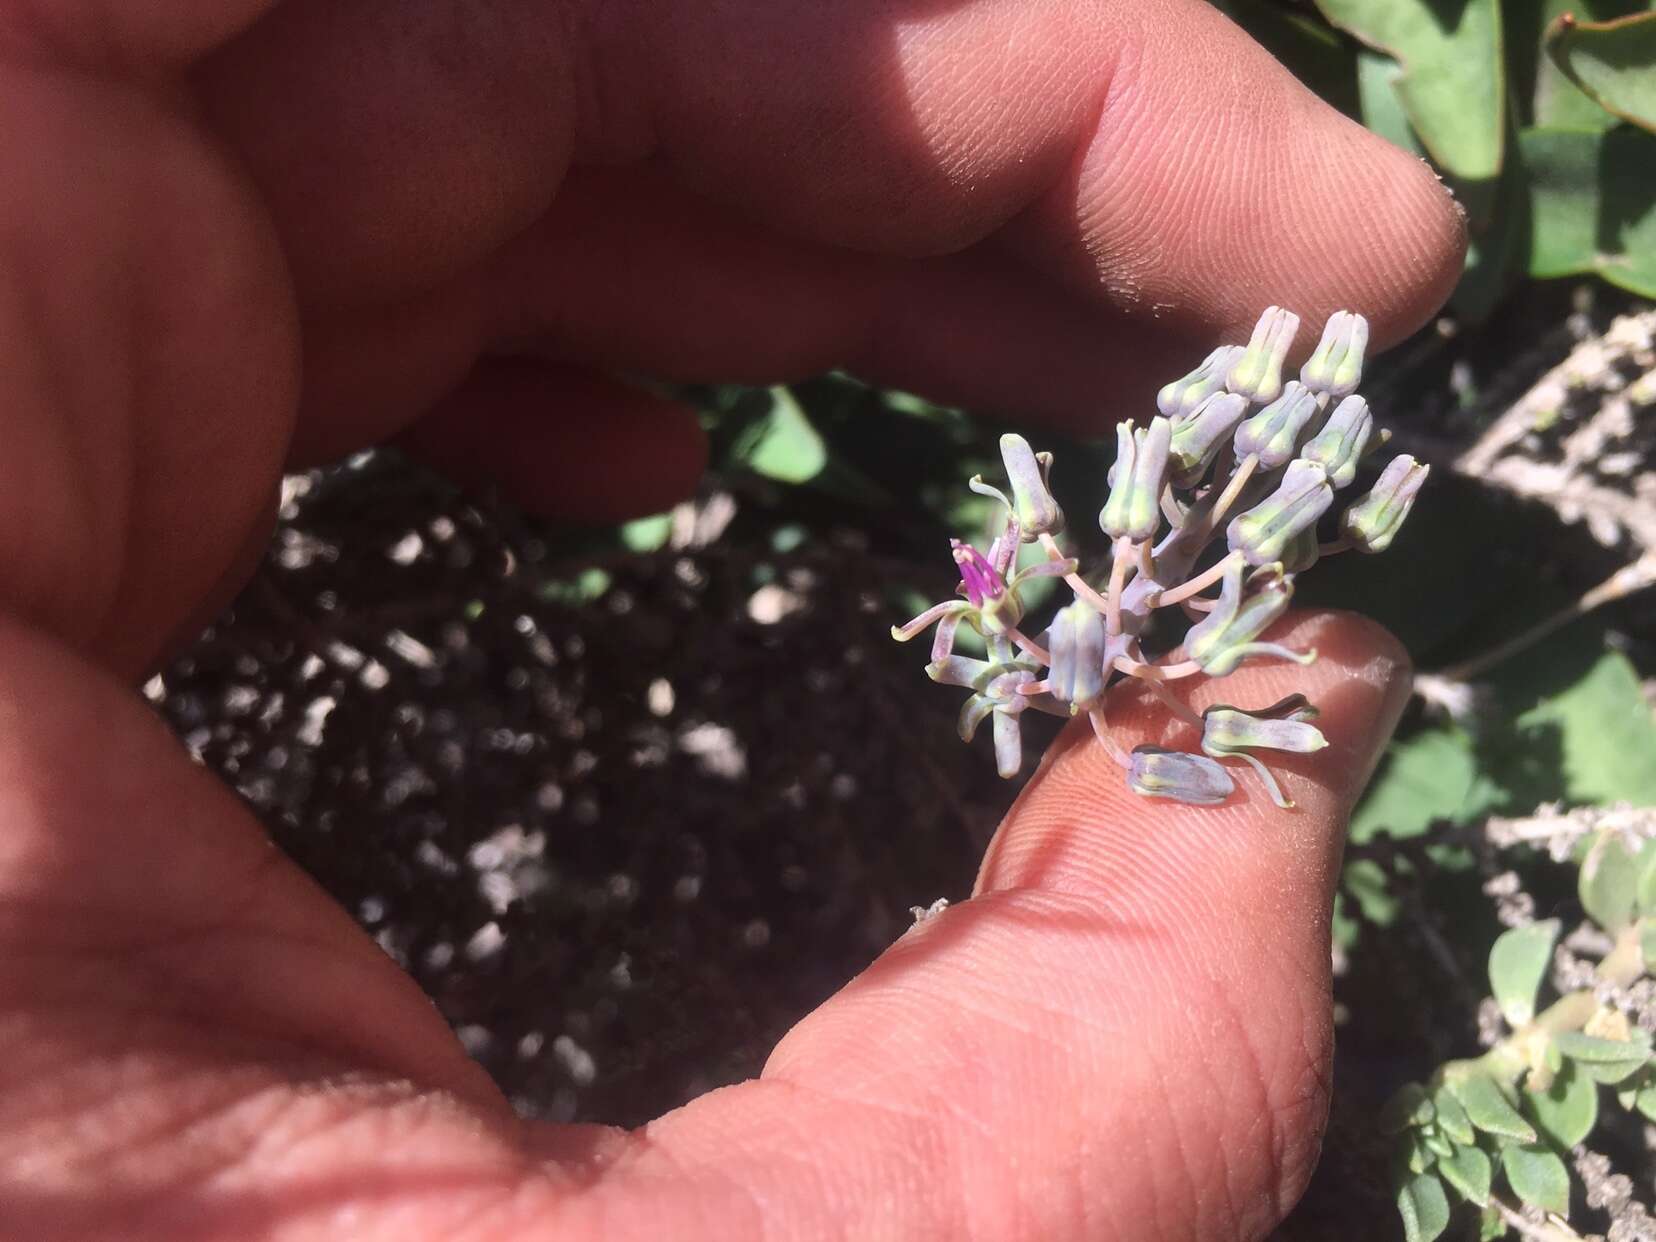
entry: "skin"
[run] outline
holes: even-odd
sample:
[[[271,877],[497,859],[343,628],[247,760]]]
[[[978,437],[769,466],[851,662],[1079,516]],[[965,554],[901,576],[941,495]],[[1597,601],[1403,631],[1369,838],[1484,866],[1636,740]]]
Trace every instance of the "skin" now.
[[[1295,1200],[1315,1162],[1330,1057],[1328,914],[1344,819],[1406,697],[1406,659],[1388,636],[1352,617],[1303,617],[1274,638],[1323,650],[1313,669],[1247,668],[1223,683],[1227,702],[1268,703],[1297,688],[1323,705],[1330,748],[1282,764],[1299,811],[1278,813],[1255,787],[1217,810],[1137,800],[1099,747],[1068,733],[1027,787],[986,857],[975,898],[908,935],[782,1041],[759,1080],[710,1094],[638,1131],[519,1124],[413,986],[264,836],[233,796],[189,762],[128,687],[235,591],[265,541],[281,467],[395,437],[466,479],[490,478],[548,516],[610,518],[658,509],[693,485],[703,453],[691,415],[610,376],[776,381],[841,364],[878,381],[1080,427],[1134,411],[1222,332],[1238,338],[1268,301],[1293,306],[1313,325],[1341,305],[1367,313],[1382,344],[1419,325],[1451,287],[1464,245],[1460,217],[1425,168],[1328,111],[1223,19],[1194,0],[862,0],[672,5],[564,0],[17,0],[0,9],[0,767],[0,1236],[40,1239],[1255,1238]],[[1125,698],[1111,710],[1132,736],[1177,743],[1161,709]]]

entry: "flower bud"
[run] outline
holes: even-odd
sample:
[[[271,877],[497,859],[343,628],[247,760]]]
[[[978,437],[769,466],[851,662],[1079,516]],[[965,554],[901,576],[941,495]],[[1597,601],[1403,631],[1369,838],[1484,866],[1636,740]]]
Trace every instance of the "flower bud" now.
[[[1099,518],[1101,528],[1112,537],[1142,541],[1152,537],[1161,521],[1160,496],[1168,477],[1171,425],[1168,419],[1156,416],[1146,428],[1134,430],[1130,421],[1118,425],[1118,455],[1107,477],[1111,492]]]
[[[1251,593],[1243,597],[1243,565],[1234,561],[1222,579],[1220,598],[1213,609],[1186,633],[1185,652],[1211,676],[1226,676],[1245,658],[1251,655],[1275,655],[1301,663],[1310,663],[1316,652],[1301,654],[1275,644],[1255,641],[1262,632],[1285,612],[1294,592],[1292,582],[1275,565],[1256,571],[1248,581]]]
[[[1362,316],[1349,311],[1338,311],[1326,322],[1320,343],[1300,372],[1300,381],[1312,391],[1342,398],[1355,391],[1360,381],[1369,331],[1368,321]]]
[[[1237,754],[1250,749],[1272,749],[1300,753],[1312,753],[1329,745],[1319,730],[1307,722],[1317,716],[1317,709],[1310,705],[1303,695],[1295,694],[1269,707],[1251,712],[1225,705],[1214,705],[1203,712],[1204,727],[1202,745],[1204,752],[1216,758]]]
[[[1227,540],[1231,550],[1242,554],[1249,564],[1259,566],[1281,561],[1289,542],[1307,530],[1314,531],[1316,522],[1332,503],[1334,493],[1322,466],[1309,461],[1295,460],[1289,464],[1275,492],[1253,508],[1233,519],[1227,528]]]
[[[1048,452],[1035,453],[1021,435],[1007,433],[1000,438],[1000,448],[1013,495],[1011,501],[998,489],[984,483],[981,476],[974,476],[967,484],[972,491],[998,499],[1011,513],[1019,539],[1023,542],[1033,542],[1042,534],[1056,534],[1063,530],[1064,516],[1049,488],[1049,474],[1053,456]]]
[[[1078,600],[1056,613],[1046,639],[1051,663],[1046,678],[1049,692],[1056,700],[1069,703],[1072,713],[1099,697],[1104,691],[1106,638],[1104,617],[1086,601]]]
[[[1270,470],[1278,468],[1293,458],[1301,435],[1319,411],[1316,395],[1296,381],[1289,381],[1280,397],[1241,424],[1236,433],[1234,443],[1239,458],[1252,454],[1258,455],[1261,469]]]
[[[1140,745],[1131,752],[1127,777],[1129,788],[1142,796],[1166,798],[1194,805],[1216,805],[1225,801],[1235,789],[1234,781],[1222,766],[1210,758],[1149,745]]]
[[[1243,354],[1232,364],[1227,377],[1227,387],[1231,392],[1243,395],[1255,402],[1273,402],[1282,391],[1281,369],[1299,327],[1298,315],[1273,305],[1265,311],[1254,328],[1249,344]]]
[[[1215,349],[1194,371],[1160,389],[1157,396],[1157,406],[1161,413],[1173,420],[1189,415],[1213,395],[1223,391],[1229,370],[1245,351],[1243,346],[1227,345]]]
[[[1170,438],[1170,457],[1173,467],[1173,480],[1178,486],[1189,487],[1200,482],[1247,412],[1248,400],[1237,394],[1219,392],[1207,397],[1189,414],[1173,423]]]
[[[1363,552],[1378,553],[1387,548],[1400,528],[1429,472],[1429,467],[1419,464],[1411,455],[1403,454],[1395,458],[1387,465],[1370,493],[1347,509],[1342,517],[1341,532],[1354,547]]]
[[[1374,420],[1365,399],[1358,395],[1351,395],[1344,398],[1335,409],[1322,429],[1301,450],[1300,457],[1324,466],[1333,488],[1343,488],[1351,483],[1355,477],[1358,465],[1374,429]]]

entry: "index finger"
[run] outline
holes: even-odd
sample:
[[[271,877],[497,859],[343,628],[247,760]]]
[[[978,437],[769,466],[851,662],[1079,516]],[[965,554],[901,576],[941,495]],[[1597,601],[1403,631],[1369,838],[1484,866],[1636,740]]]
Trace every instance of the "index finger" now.
[[[431,0],[412,11],[398,0],[293,0],[209,63],[200,78],[212,109],[266,191],[301,279],[333,303],[402,298],[482,262],[548,210],[571,166],[653,164],[767,232],[771,242],[887,256],[951,255],[989,243],[1007,248],[1044,281],[1137,319],[1167,321],[1200,336],[1248,326],[1266,301],[1292,305],[1314,323],[1341,305],[1366,313],[1381,344],[1411,330],[1442,301],[1457,274],[1464,238],[1460,216],[1427,167],[1324,106],[1236,27],[1199,0],[1112,5],[1076,0],[735,3],[691,6]]]

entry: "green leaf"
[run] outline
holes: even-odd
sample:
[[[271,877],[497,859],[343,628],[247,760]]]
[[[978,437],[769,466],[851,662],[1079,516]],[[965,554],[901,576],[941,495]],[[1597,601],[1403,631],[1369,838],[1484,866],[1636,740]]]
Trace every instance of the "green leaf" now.
[[[1458,1145],[1467,1146],[1473,1144],[1476,1139],[1475,1130],[1463,1106],[1446,1087],[1441,1086],[1431,1095],[1436,1114],[1436,1122],[1440,1130]]]
[[[1644,296],[1656,296],[1656,136],[1623,125],[1606,133],[1533,129],[1520,134],[1521,156],[1529,173],[1532,224],[1529,264],[1530,275],[1543,278],[1594,273],[1621,287]],[[1650,759],[1645,770],[1656,769],[1656,759]]]
[[[1424,1087],[1417,1083],[1407,1083],[1395,1092],[1385,1105],[1379,1116],[1378,1125],[1383,1134],[1396,1134],[1434,1120],[1435,1108]]]
[[[770,414],[758,422],[739,438],[733,450],[735,458],[755,472],[782,482],[800,484],[815,478],[828,462],[824,441],[788,388],[778,386],[771,389],[772,407]]]
[[[1391,56],[1364,48],[1357,54],[1356,69],[1357,89],[1362,122],[1371,131],[1410,153],[1423,156],[1425,152],[1414,131],[1396,93],[1396,83],[1402,72],[1401,68]]]
[[[1441,1183],[1437,1177],[1428,1173],[1411,1176],[1403,1184],[1398,1193],[1398,1207],[1403,1223],[1406,1242],[1432,1242],[1447,1228],[1450,1218],[1449,1204]]]
[[[1647,919],[1642,921],[1639,929],[1641,953],[1647,970],[1656,969],[1656,920]]]
[[[1602,21],[1642,10],[1649,5],[1641,0],[1504,0],[1502,7],[1506,35],[1508,71],[1514,96],[1531,104],[1531,116],[1522,123],[1561,129],[1607,129],[1618,120],[1573,84],[1542,49],[1546,29],[1566,11],[1585,21]]]
[[[1647,12],[1605,22],[1577,21],[1572,13],[1564,13],[1548,27],[1544,40],[1545,52],[1565,76],[1609,113],[1652,131],[1656,131],[1656,12]]]
[[[1521,730],[1555,727],[1559,730],[1567,798],[1579,803],[1605,804],[1623,800],[1639,805],[1656,804],[1656,719],[1643,695],[1638,674],[1623,653],[1606,650],[1577,682],[1522,714],[1516,723]],[[1656,292],[1656,140],[1636,131],[1619,130],[1644,144],[1648,161],[1650,251],[1645,257]],[[1578,136],[1597,141],[1598,136]]]
[[[1535,1142],[1537,1133],[1512,1105],[1493,1079],[1486,1073],[1471,1071],[1447,1081],[1448,1087],[1463,1106],[1473,1125],[1488,1133],[1525,1142]]]
[[[1316,0],[1327,19],[1396,60],[1402,70],[1394,85],[1397,97],[1425,147],[1440,166],[1454,177],[1473,182],[1493,181],[1502,166],[1505,86],[1497,0],[1465,0],[1450,7],[1427,0]]]
[[[1638,1089],[1634,1098],[1634,1105],[1641,1114],[1651,1121],[1656,1121],[1656,1083],[1648,1083]]]
[[[1525,1203],[1562,1215],[1567,1213],[1569,1197],[1569,1175],[1563,1161],[1550,1149],[1540,1145],[1509,1145],[1501,1151],[1502,1166],[1509,1184],[1513,1190]]]
[[[1381,829],[1398,838],[1420,835],[1437,819],[1465,822],[1480,812],[1473,795],[1478,785],[1478,768],[1469,737],[1456,729],[1429,729],[1389,749],[1386,760],[1365,793],[1351,820],[1351,837],[1358,842],[1369,840]]]
[[[1578,874],[1578,894],[1585,911],[1607,932],[1615,936],[1632,923],[1637,898],[1638,862],[1619,832],[1605,830],[1595,834]]]
[[[1516,1029],[1533,1019],[1537,993],[1545,974],[1560,927],[1559,920],[1551,919],[1508,930],[1496,940],[1489,957],[1489,975],[1493,994],[1506,1021]]]
[[[636,519],[623,524],[619,530],[620,539],[627,548],[638,553],[654,552],[665,546],[671,533],[672,519],[670,514],[663,513]]]
[[[1598,1084],[1586,1074],[1579,1072],[1574,1062],[1567,1062],[1561,1071],[1555,1075],[1549,1089],[1543,1092],[1525,1091],[1524,1096],[1526,1111],[1541,1134],[1560,1147],[1569,1149],[1586,1137],[1596,1124],[1598,1109]]]
[[[1640,855],[1637,901],[1640,912],[1644,914],[1656,913],[1656,842],[1646,841],[1641,848]]]
[[[1642,1030],[1635,1030],[1629,1041],[1605,1039],[1576,1032],[1563,1032],[1554,1037],[1554,1044],[1564,1056],[1577,1064],[1584,1075],[1604,1084],[1620,1082],[1649,1063],[1651,1051],[1651,1036]]]
[[[1492,1179],[1492,1163],[1486,1153],[1476,1146],[1460,1146],[1448,1157],[1441,1159],[1437,1167],[1441,1177],[1465,1199],[1481,1207],[1488,1205]]]

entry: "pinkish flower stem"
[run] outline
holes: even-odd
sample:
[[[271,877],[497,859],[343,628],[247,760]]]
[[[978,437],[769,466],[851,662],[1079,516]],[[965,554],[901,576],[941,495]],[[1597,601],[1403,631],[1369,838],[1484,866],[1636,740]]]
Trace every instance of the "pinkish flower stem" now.
[[[1108,614],[1108,601],[1077,573],[1071,573],[1064,576],[1065,583],[1071,587],[1077,597],[1089,603],[1101,614]],[[1054,538],[1049,534],[1042,534],[1041,539],[1042,547],[1048,554],[1050,560],[1065,560]]]
[[[1051,658],[1047,650],[1025,635],[1016,626],[1007,626],[1005,630],[1006,635],[1025,652],[1038,663],[1050,666]]]
[[[1155,681],[1169,681],[1191,676],[1203,671],[1198,661],[1190,660],[1168,665],[1157,665],[1134,660],[1125,656],[1117,656],[1113,663],[1115,668],[1127,675]]]
[[[1156,599],[1156,607],[1172,605],[1189,599],[1221,579],[1239,556],[1235,553],[1231,553],[1217,562],[1207,570],[1178,586],[1161,592]]]

